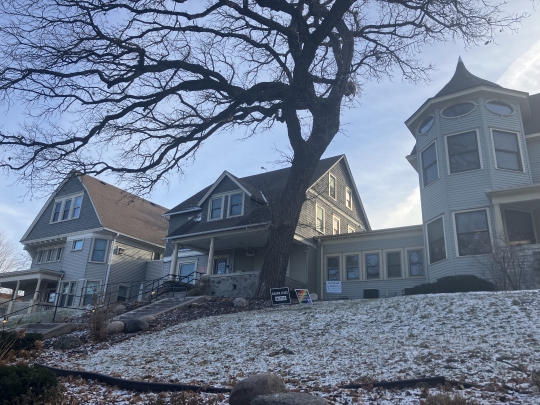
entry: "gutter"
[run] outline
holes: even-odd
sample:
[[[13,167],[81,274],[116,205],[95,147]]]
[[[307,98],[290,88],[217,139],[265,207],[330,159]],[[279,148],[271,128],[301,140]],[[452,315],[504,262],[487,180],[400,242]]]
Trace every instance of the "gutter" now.
[[[108,264],[106,274],[105,280],[103,293],[104,293],[103,297],[105,297],[105,294],[107,290],[107,286],[109,278],[111,266],[113,258],[114,251],[116,240],[120,234],[118,232],[114,238],[113,238],[110,251]]]
[[[265,225],[269,225],[269,222],[265,222],[261,223],[251,224],[239,226],[219,229],[189,234],[179,235],[164,238],[164,240],[170,240],[188,237],[189,236],[195,236],[221,232],[226,231],[240,229],[245,229],[253,227]]]

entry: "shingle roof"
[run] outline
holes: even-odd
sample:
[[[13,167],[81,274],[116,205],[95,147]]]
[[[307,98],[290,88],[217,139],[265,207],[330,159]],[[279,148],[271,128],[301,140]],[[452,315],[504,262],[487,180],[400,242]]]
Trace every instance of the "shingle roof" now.
[[[466,68],[460,57],[455,72],[452,78],[434,97],[438,97],[453,93],[474,87],[482,85],[495,87],[502,88],[500,85],[478,77],[469,72]]]
[[[87,190],[103,227],[116,232],[144,241],[157,245],[164,246],[165,243],[163,239],[166,235],[168,226],[168,221],[162,216],[168,209],[129,193],[121,189],[101,181],[93,177],[86,175],[79,177]]]
[[[524,122],[524,127],[525,135],[540,133],[540,93],[537,94],[533,95],[532,94],[529,98],[531,108],[532,116],[530,120]]]

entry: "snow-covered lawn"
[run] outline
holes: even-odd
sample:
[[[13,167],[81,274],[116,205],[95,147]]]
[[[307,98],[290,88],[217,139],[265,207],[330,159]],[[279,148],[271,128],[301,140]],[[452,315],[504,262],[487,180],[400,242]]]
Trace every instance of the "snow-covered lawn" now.
[[[305,387],[333,387],[340,384],[366,380],[390,380],[442,375],[450,379],[483,384],[498,382],[516,387],[527,374],[510,366],[515,365],[527,370],[540,369],[540,291],[516,292],[451,294],[399,297],[387,299],[328,302],[317,302],[311,306],[299,305],[206,318],[178,325],[162,331],[140,335],[103,350],[89,354],[47,355],[47,362],[54,366],[95,371],[131,379],[148,379],[189,383],[197,382],[218,386],[230,386],[243,377],[261,372],[281,373],[290,389]]]

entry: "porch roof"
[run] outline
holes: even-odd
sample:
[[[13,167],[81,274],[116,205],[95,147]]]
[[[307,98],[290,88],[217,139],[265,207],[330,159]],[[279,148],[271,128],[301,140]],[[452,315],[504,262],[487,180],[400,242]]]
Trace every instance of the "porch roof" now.
[[[489,190],[485,192],[492,204],[505,204],[522,202],[536,200],[540,200],[540,184],[529,184],[531,185],[513,187],[509,188]]]
[[[0,283],[4,284],[4,283],[28,280],[38,279],[38,278],[51,280],[58,281],[64,273],[63,271],[58,271],[46,269],[31,269],[29,270],[17,271],[2,273],[0,273]]]

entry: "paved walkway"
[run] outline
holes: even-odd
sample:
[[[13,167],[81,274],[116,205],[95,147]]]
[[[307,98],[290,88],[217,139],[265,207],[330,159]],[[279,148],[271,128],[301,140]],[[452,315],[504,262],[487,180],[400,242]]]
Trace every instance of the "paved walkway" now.
[[[148,315],[155,316],[172,311],[181,307],[205,300],[205,296],[200,296],[196,297],[170,298],[160,300],[128,312],[122,314],[112,319],[122,321],[129,319],[137,319]]]

